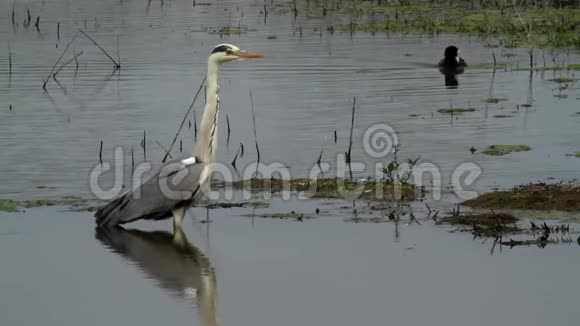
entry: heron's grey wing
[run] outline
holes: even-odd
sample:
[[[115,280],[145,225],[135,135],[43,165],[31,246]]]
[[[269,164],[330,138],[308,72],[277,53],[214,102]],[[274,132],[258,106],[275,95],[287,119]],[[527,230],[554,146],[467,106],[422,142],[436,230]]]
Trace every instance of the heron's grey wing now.
[[[118,197],[95,213],[96,221],[99,226],[124,224],[139,219],[160,219],[170,217],[173,209],[191,204],[201,193],[200,188],[207,179],[207,164],[197,161],[192,157],[187,159],[169,161],[138,186]]]

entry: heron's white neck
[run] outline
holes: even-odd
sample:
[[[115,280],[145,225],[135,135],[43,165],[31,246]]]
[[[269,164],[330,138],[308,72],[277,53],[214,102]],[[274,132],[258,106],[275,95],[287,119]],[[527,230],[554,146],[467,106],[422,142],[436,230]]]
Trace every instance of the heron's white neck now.
[[[203,115],[201,121],[201,126],[197,137],[197,141],[195,147],[195,154],[201,161],[206,163],[215,162],[215,158],[217,146],[217,126],[220,102],[219,98],[218,73],[218,64],[210,57],[208,61],[208,69],[206,79],[206,103]]]

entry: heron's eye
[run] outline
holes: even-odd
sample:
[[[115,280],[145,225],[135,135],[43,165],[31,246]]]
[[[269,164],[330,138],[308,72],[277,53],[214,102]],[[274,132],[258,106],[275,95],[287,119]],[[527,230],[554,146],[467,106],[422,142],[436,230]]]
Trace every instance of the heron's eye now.
[[[224,52],[228,55],[232,55],[235,53],[230,49],[228,49]]]

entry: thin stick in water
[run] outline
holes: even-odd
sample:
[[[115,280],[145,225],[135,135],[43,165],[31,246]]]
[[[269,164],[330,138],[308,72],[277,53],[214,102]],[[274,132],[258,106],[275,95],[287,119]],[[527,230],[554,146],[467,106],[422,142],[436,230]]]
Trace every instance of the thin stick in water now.
[[[198,132],[197,124],[196,113],[197,112],[193,111],[194,121],[194,137],[195,141],[197,138],[197,130]]]
[[[78,30],[86,37],[103,52],[114,64],[116,69],[118,69],[121,67],[119,63],[114,59],[113,59],[111,55],[109,55],[107,51],[103,48],[93,39],[86,33],[81,29]]]
[[[229,119],[229,117],[226,113],[227,132],[227,140],[226,145],[229,146],[231,131]]]
[[[58,68],[53,75],[53,78],[56,78],[56,75],[63,69],[68,65],[74,61],[77,61],[77,65],[78,63],[77,58],[83,54],[85,52],[81,51],[72,58]]]
[[[353,103],[351,119],[351,125],[349,141],[349,145],[348,150],[346,153],[346,163],[350,163],[351,161],[351,156],[353,137],[354,121],[356,106],[356,97],[353,98]]]
[[[234,158],[231,163],[231,165],[235,168],[233,169],[237,171],[236,164],[236,160],[237,162],[238,154],[241,152],[239,151],[243,151],[243,146],[241,142],[240,145],[240,146],[237,150],[235,154]]]
[[[60,20],[57,24],[57,40],[60,41]]]
[[[143,135],[142,144],[141,142],[143,150],[144,160],[144,161],[148,160],[146,158],[146,130],[144,130]]]
[[[354,121],[356,106],[356,97],[353,98],[353,103],[351,121],[351,126],[349,144],[348,150],[346,153],[346,162],[349,166],[349,175],[351,180],[352,178],[351,160],[351,156],[353,137]]]
[[[39,27],[39,22],[40,18],[41,17],[37,16],[35,24],[35,29],[36,27],[37,32],[40,32]]]
[[[206,79],[206,77],[204,77],[204,78],[194,97],[194,98],[183,119],[178,129],[170,146],[168,151],[161,162],[164,163],[169,155],[169,153],[174,145],[182,128],[186,121],[189,114],[193,108],[195,102],[201,90],[202,89]],[[197,130],[195,130],[195,134],[197,134]],[[194,113],[195,115],[195,110]]]
[[[31,15],[28,7],[27,10],[27,19],[24,23],[24,27],[28,27],[31,21]]]
[[[183,142],[184,141],[180,140],[180,153],[184,152],[183,151]]]
[[[132,145],[131,147],[131,161],[132,173],[130,174],[134,175],[134,168],[135,164],[134,157],[134,149]]]
[[[60,62],[72,43],[76,38],[78,34],[75,34],[69,42],[65,48],[61,55],[51,69],[46,79],[43,84],[43,88],[46,92],[46,86],[56,67]]]
[[[260,163],[260,153],[258,144],[257,140],[256,125],[255,117],[254,106],[252,91],[250,89],[250,98],[252,113],[253,126],[253,130],[255,141],[255,145],[257,153],[257,163]]]
[[[169,158],[173,158],[172,157],[167,149],[157,140],[155,140],[156,144],[161,148],[163,149],[167,156],[168,154]]]
[[[337,142],[337,132],[338,131],[334,130],[334,144],[338,143]]]
[[[9,61],[9,82],[11,81],[12,69],[12,61],[11,46],[10,42],[8,42],[8,46],[9,56],[8,55]]]
[[[316,164],[320,167],[323,154],[324,149],[324,145],[319,154],[318,160],[317,158],[317,162]]]
[[[16,0],[13,1],[12,10],[11,21],[13,26],[15,26],[15,6]]]
[[[119,37],[117,34],[116,40],[117,56],[118,67],[120,68],[121,61],[120,58],[119,41]]]
[[[99,158],[100,164],[104,163],[102,161],[103,142],[103,140],[101,140],[100,143]]]
[[[240,157],[241,159],[244,155],[244,147],[243,143],[240,143],[240,148],[241,150]]]

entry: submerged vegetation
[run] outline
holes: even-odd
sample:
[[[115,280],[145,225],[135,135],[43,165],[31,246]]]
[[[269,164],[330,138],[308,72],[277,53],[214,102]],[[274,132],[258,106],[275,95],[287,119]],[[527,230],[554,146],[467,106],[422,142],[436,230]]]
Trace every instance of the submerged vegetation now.
[[[443,114],[458,115],[463,114],[469,112],[474,112],[477,110],[473,108],[445,108],[443,109],[439,109],[438,112]]]
[[[344,220],[345,222],[356,223],[385,223],[389,222],[389,219],[382,217],[352,217]]]
[[[415,32],[435,34],[444,33],[455,33],[498,38],[500,44],[506,47],[533,46],[558,47],[580,47],[580,35],[577,28],[580,24],[580,9],[574,1],[529,1],[525,0],[507,1],[476,1],[406,0],[395,1],[379,0],[374,1],[310,0],[295,0],[291,3],[293,14],[304,13],[309,17],[322,17],[332,14],[345,17],[350,20],[337,26],[328,25],[327,30],[332,33],[336,30],[352,33],[357,32],[386,33],[410,33]]]
[[[27,208],[32,208],[50,206],[66,206],[74,208],[82,208],[91,209],[90,205],[95,204],[95,200],[90,200],[77,197],[64,197],[59,199],[41,199],[20,201],[14,200],[4,199],[0,199],[0,211],[9,212],[19,212]]]
[[[500,102],[506,101],[509,99],[503,98],[499,98],[491,97],[484,100],[485,103],[493,104],[496,104]]]
[[[501,156],[509,154],[513,152],[530,151],[531,149],[532,148],[526,145],[491,145],[481,153],[496,156]]]

